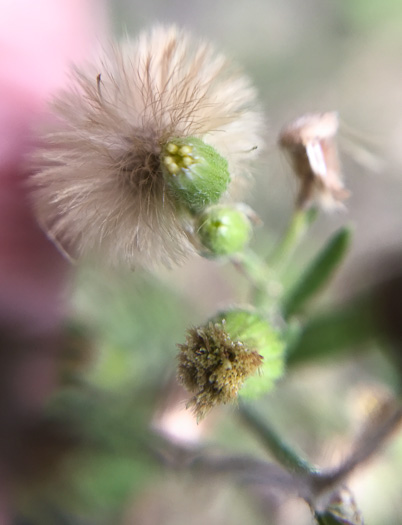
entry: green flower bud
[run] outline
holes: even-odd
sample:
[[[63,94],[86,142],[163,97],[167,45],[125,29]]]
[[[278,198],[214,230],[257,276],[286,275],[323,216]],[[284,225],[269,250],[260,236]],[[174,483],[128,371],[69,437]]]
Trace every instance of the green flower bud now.
[[[240,389],[245,388],[249,395],[263,392],[272,387],[274,379],[280,376],[283,370],[282,345],[275,333],[261,316],[244,310],[233,310],[221,314],[211,320],[204,326],[189,330],[185,344],[179,345],[178,381],[194,395],[187,405],[193,407],[198,420],[202,419],[212,407],[218,404],[225,404],[236,399]],[[263,373],[256,375],[257,370]]]
[[[211,146],[204,143],[201,139],[193,137],[185,138],[172,138],[164,147],[161,154],[161,165],[163,173],[169,187],[179,203],[187,207],[191,212],[198,213],[211,204],[217,203],[222,195],[226,190],[230,181],[227,161]]]
[[[263,358],[263,362],[258,374],[250,377],[246,380],[239,395],[249,398],[255,398],[267,392],[273,388],[275,381],[283,375],[284,369],[284,356],[285,344],[276,330],[259,314],[245,310],[233,309],[219,315],[217,319],[225,322],[225,326],[232,339],[240,340],[249,348],[256,350]]]
[[[250,239],[252,230],[250,221],[244,212],[236,208],[228,206],[215,206],[208,209],[199,217],[198,236],[203,246],[208,250],[210,254],[218,256],[229,255],[242,251]]]

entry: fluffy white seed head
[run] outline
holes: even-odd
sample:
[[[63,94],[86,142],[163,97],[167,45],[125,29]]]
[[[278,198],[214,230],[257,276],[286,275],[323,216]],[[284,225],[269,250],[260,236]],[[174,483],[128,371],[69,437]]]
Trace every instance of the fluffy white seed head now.
[[[174,28],[157,27],[149,33],[144,33],[135,41],[127,40],[106,52],[99,62],[74,71],[71,86],[57,96],[52,107],[58,123],[44,136],[43,145],[36,154],[37,173],[33,176],[35,205],[40,222],[53,240],[75,260],[88,255],[98,256],[112,264],[145,265],[178,262],[193,249],[192,237],[193,231],[192,218],[180,208],[165,183],[160,163],[161,151],[171,137],[196,136],[212,146],[227,160],[232,180],[248,171],[249,163],[261,145],[262,118],[255,106],[255,92],[246,77],[236,71],[222,55],[217,55],[209,45],[195,41],[187,34]]]

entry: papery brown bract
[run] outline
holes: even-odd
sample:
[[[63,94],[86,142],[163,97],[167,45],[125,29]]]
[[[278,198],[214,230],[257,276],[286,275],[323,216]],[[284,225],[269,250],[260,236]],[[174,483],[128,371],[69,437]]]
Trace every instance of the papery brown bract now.
[[[294,173],[300,179],[300,188],[296,206],[303,208],[316,202],[324,208],[331,209],[343,207],[342,202],[349,196],[349,192],[345,189],[341,174],[339,157],[336,142],[336,136],[339,124],[337,112],[328,112],[327,113],[307,114],[295,120],[283,128],[279,135],[278,142],[280,147],[288,153]]]
[[[191,217],[182,210],[168,190],[161,171],[159,157],[164,144],[173,137],[197,136],[212,146],[227,160],[232,179],[248,171],[248,163],[261,143],[262,118],[255,106],[255,93],[247,78],[238,73],[222,55],[216,55],[208,44],[196,42],[187,34],[174,28],[157,27],[149,33],[142,34],[135,43],[128,40],[110,50],[97,63],[74,72],[71,87],[58,95],[52,107],[59,122],[43,137],[44,145],[36,154],[37,173],[33,176],[35,206],[40,223],[57,245],[74,259],[93,254],[112,264],[125,264],[129,266],[177,262],[194,249],[192,241],[193,229]]]

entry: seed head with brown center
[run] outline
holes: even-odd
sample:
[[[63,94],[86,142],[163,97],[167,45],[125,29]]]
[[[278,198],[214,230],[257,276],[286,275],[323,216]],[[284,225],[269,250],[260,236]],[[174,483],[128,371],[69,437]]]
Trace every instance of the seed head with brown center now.
[[[201,420],[211,408],[218,404],[225,404],[236,399],[239,390],[247,378],[256,373],[263,361],[263,357],[255,350],[246,346],[243,342],[232,339],[225,329],[225,320],[220,323],[209,322],[206,326],[189,330],[186,343],[179,345],[179,356],[178,379],[181,384],[194,395],[188,403],[188,407],[193,407],[197,420]]]

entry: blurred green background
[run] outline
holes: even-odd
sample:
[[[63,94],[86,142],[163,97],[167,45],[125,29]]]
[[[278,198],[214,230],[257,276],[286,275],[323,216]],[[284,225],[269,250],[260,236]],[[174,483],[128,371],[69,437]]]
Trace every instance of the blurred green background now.
[[[397,0],[281,0],[206,0],[202,2],[115,0],[108,5],[114,36],[135,35],[156,23],[179,25],[214,43],[217,48],[240,64],[256,85],[267,124],[266,147],[255,170],[255,183],[245,201],[255,209],[265,224],[255,232],[253,247],[260,253],[268,253],[285,228],[297,193],[289,165],[275,144],[281,126],[305,112],[338,110],[342,123],[339,141],[346,184],[352,193],[345,212],[320,216],[291,266],[296,276],[329,234],[346,222],[354,225],[355,235],[350,255],[322,303],[341,302],[368,285],[371,262],[380,261],[384,252],[401,247],[402,177],[400,171],[402,156],[402,3]],[[162,467],[149,440],[149,422],[165,430],[175,425],[161,417],[174,405],[184,414],[185,400],[174,386],[176,343],[183,342],[187,326],[200,324],[222,307],[247,300],[246,283],[232,268],[195,257],[177,269],[150,274],[140,271],[128,274],[104,273],[89,266],[79,270],[72,290],[71,318],[88,342],[90,357],[84,373],[77,376],[70,360],[66,360],[64,374],[67,387],[51,402],[50,411],[65,412],[82,430],[84,440],[98,435],[97,442],[69,460],[59,482],[45,489],[44,501],[54,503],[40,508],[27,500],[26,509],[34,508],[39,523],[116,523],[150,525],[214,524],[312,524],[308,508],[303,502],[258,490],[243,490],[227,479],[194,476]],[[264,414],[307,456],[321,466],[335,465],[346,453],[354,435],[358,432],[368,404],[387,394],[395,379],[391,367],[375,347],[356,353],[352,347],[349,356],[293,369],[274,393],[256,403]],[[368,524],[402,523],[401,483],[402,439],[397,435],[378,457],[354,475],[349,482]],[[186,418],[181,435],[214,451],[268,457],[254,437],[240,423],[234,407],[223,407],[198,427]],[[78,356],[85,345],[78,336]]]

